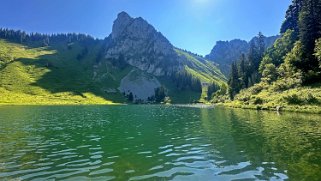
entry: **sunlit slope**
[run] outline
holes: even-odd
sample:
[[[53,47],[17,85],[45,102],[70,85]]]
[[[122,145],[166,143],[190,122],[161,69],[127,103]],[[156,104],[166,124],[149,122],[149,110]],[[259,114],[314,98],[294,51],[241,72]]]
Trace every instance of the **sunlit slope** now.
[[[186,71],[201,80],[202,84],[202,93],[200,97],[199,101],[204,102],[206,102],[205,98],[207,95],[207,89],[209,84],[215,84],[221,87],[222,86],[226,86],[227,79],[226,78],[221,72],[217,66],[212,62],[200,56],[179,49],[175,49],[178,55],[186,58],[184,63],[183,61],[183,63]]]
[[[51,47],[30,48],[16,43],[10,43],[0,39],[1,66],[0,71],[0,104],[111,104],[113,99],[119,102],[123,101],[121,95],[114,94],[112,95],[105,94],[93,80],[93,58],[95,58],[100,45],[100,43],[89,49],[88,53],[82,59],[76,58],[83,51],[83,47],[77,43],[67,46],[61,44],[57,44]]]
[[[127,98],[122,94],[118,90],[121,80],[136,67],[128,65],[121,67],[113,65],[113,62],[106,61],[101,55],[104,45],[104,41],[97,41],[90,44],[84,44],[80,42],[67,43],[65,42],[54,42],[49,47],[28,46],[16,43],[12,43],[5,40],[0,40],[0,104],[101,104],[122,103],[127,102]],[[184,57],[181,62],[187,72],[201,80],[202,84],[202,93],[189,90],[180,90],[175,86],[175,82],[169,77],[156,77],[166,89],[173,103],[190,103],[196,101],[204,101],[207,91],[207,84],[214,83],[218,85],[225,85],[226,79],[216,66],[203,58],[181,50],[175,49],[178,55]]]
[[[186,57],[186,62],[184,62],[185,68],[186,70],[202,80],[204,82],[209,82],[207,83],[213,82],[219,84],[225,83],[226,79],[219,69],[213,62],[209,61],[204,58],[185,51],[179,49],[175,49],[179,56],[183,56]]]

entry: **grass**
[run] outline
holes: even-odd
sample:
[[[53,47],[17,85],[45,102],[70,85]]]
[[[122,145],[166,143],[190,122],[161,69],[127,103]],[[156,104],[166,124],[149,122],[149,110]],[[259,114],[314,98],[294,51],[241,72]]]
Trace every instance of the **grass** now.
[[[285,111],[297,112],[308,113],[321,113],[321,85],[302,86],[286,90],[280,91],[276,91],[274,85],[270,85],[262,83],[254,85],[252,88],[241,91],[241,93],[236,96],[234,101],[227,102],[222,104],[229,107],[250,109],[267,110],[275,110],[279,109]]]
[[[67,42],[53,42],[49,47],[28,46],[16,43],[12,43],[5,40],[0,40],[0,105],[38,105],[93,104],[106,104],[125,103],[127,100],[118,90],[122,78],[126,76],[134,68],[130,65],[120,68],[113,66],[111,62],[102,58],[97,61],[99,53],[102,49],[104,45],[104,41],[98,41],[89,45],[84,44],[80,42],[75,42],[71,44]],[[201,57],[176,49],[177,55],[186,57],[184,64],[187,71],[204,82],[212,83],[225,84],[226,80],[224,76],[213,63],[208,61]],[[207,94],[207,86],[203,87],[202,93],[187,90],[183,91],[177,89],[174,83],[167,78],[158,78],[167,89],[170,97],[173,103],[190,103],[194,101],[201,101],[206,102],[204,98]],[[87,53],[83,56],[79,58],[84,49],[88,49]]]
[[[213,63],[201,57],[193,55],[189,53],[179,49],[175,49],[175,50],[179,56],[183,56],[186,58],[187,62],[185,62],[185,67],[184,67],[186,71],[195,77],[197,77],[203,83],[202,88],[202,92],[197,100],[197,101],[205,103],[208,102],[207,97],[208,84],[214,83],[218,85],[226,85],[226,83],[227,79]],[[195,96],[186,95],[192,97],[195,101]]]
[[[3,54],[9,54],[13,57],[12,61],[5,64],[0,70],[0,104],[75,104],[113,104],[113,102],[125,102],[120,94],[108,94],[103,92],[95,83],[92,77],[93,73],[92,64],[94,56],[99,47],[95,47],[91,48],[87,56],[81,60],[77,60],[77,55],[81,52],[83,47],[78,44],[74,44],[71,50],[61,45],[57,45],[52,47],[45,47],[31,48],[21,45],[0,40],[0,46]]]

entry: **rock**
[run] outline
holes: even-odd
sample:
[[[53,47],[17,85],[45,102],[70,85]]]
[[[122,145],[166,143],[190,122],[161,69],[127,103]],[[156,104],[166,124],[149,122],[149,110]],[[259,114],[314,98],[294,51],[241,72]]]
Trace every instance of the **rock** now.
[[[277,113],[278,112],[282,110],[282,107],[281,106],[277,106],[276,109]]]
[[[133,18],[129,16],[126,12],[119,13],[117,18],[114,22],[110,42],[108,47],[106,51],[105,58],[110,59],[119,59],[121,55],[124,60],[129,64],[141,70],[152,74],[158,76],[170,75],[174,72],[178,71],[182,68],[179,63],[179,58],[174,49],[173,45],[159,32],[151,25],[147,21],[142,18]]]
[[[153,76],[147,74],[138,70],[132,70],[131,72],[122,79],[120,85],[119,90],[127,95],[131,93],[133,94],[134,100],[135,101],[139,100],[145,102],[147,101],[149,97],[151,97],[155,95],[155,89],[160,87],[161,85],[159,81]]]

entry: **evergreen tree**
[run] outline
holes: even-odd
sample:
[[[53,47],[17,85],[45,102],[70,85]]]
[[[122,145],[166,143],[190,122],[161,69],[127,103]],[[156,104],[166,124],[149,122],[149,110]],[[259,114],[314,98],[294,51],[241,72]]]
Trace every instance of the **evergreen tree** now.
[[[155,100],[157,103],[164,102],[164,100],[166,96],[166,92],[164,87],[162,86],[160,87],[155,89]]]
[[[133,102],[134,101],[134,97],[132,92],[130,92],[128,96],[128,100],[129,102]]]
[[[247,68],[245,54],[242,54],[241,57],[239,67],[238,74],[239,72],[240,82],[240,88],[243,89],[248,87],[248,80],[247,76],[248,78]]]
[[[231,68],[231,74],[230,78],[228,82],[229,88],[229,95],[232,100],[233,100],[235,95],[240,91],[240,87],[238,73],[237,67],[235,62],[233,62]]]
[[[256,38],[252,41],[250,43],[250,50],[248,56],[249,66],[247,72],[248,82],[248,86],[250,86],[260,81],[259,68],[261,62],[265,51],[264,35],[260,32]]]
[[[302,53],[301,62],[297,68],[301,69],[304,73],[308,73],[312,70],[313,72],[317,72],[319,68],[318,65],[318,61],[314,55],[315,43],[317,39],[321,37],[321,1],[319,0],[307,0],[305,1],[304,1],[302,10],[300,14],[299,23],[299,27],[300,33],[299,37],[302,44]],[[312,77],[306,77],[306,79],[310,79]]]
[[[220,86],[219,86],[214,83],[213,83],[208,86],[207,97],[208,100],[211,100],[214,93],[220,90]]]
[[[295,36],[298,36],[299,32],[299,27],[298,23],[299,19],[299,15],[303,5],[303,0],[292,0],[292,4],[291,4],[286,12],[285,20],[282,25],[280,30],[281,34],[285,33],[289,29],[294,31]]]

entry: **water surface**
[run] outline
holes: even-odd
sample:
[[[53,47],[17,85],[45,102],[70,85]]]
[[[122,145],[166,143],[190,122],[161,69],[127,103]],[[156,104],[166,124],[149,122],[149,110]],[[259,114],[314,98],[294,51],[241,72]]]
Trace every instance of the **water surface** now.
[[[0,180],[16,179],[21,180],[192,180],[286,180],[321,180],[321,119],[320,115],[288,113],[278,114],[274,112],[265,112],[220,108],[205,108],[165,106],[135,105],[131,106],[0,106]]]

